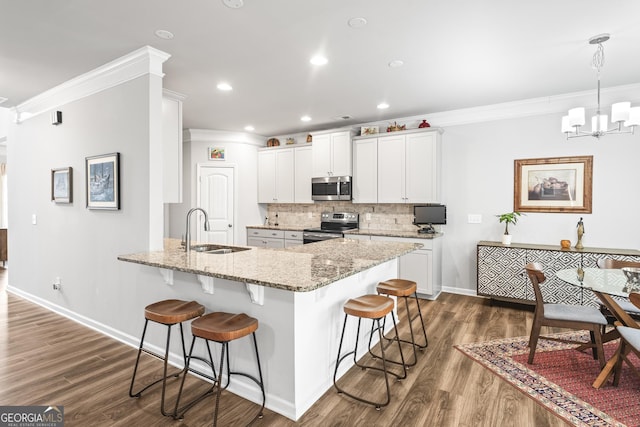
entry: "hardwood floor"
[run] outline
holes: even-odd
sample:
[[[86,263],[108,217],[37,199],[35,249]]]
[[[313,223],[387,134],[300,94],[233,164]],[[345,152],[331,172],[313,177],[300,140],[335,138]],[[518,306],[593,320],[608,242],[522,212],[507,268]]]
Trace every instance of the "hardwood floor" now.
[[[533,313],[508,307],[492,306],[484,299],[443,293],[436,301],[421,301],[430,345],[419,357],[417,365],[411,368],[406,380],[392,383],[392,402],[380,411],[338,394],[332,388],[296,423],[268,410],[256,426],[514,426],[562,426],[566,424],[523,394],[453,348],[453,344],[483,341],[503,337],[528,335]],[[0,405],[64,405],[65,426],[203,426],[212,424],[213,397],[200,404],[187,413],[184,420],[178,421],[162,416],[159,410],[160,388],[155,386],[138,399],[129,398],[128,391],[136,350],[65,318],[5,292],[6,270],[0,270]],[[220,425],[243,425],[258,407],[229,393],[222,393]],[[344,386],[370,392],[384,386],[377,375],[352,368],[341,381]],[[159,377],[162,363],[149,358],[139,371],[146,382]],[[187,398],[206,387],[206,383],[189,376],[186,383]],[[173,401],[179,385],[179,380],[170,381],[168,400]]]

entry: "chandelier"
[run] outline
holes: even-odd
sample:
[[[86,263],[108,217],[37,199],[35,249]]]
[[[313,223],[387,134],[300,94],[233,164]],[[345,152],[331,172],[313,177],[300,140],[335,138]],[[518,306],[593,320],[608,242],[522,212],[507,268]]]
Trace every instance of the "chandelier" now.
[[[612,128],[608,127],[608,114],[601,114],[600,95],[600,78],[601,70],[604,64],[604,49],[602,43],[606,42],[611,36],[605,33],[593,37],[589,39],[589,44],[597,45],[597,49],[593,56],[592,62],[592,66],[597,72],[597,109],[596,114],[591,119],[591,132],[580,130],[585,123],[585,107],[574,108],[569,110],[567,115],[562,118],[562,132],[566,134],[567,139],[588,136],[592,136],[597,138],[609,134],[633,134],[636,126],[640,125],[640,107],[631,107],[631,102],[621,102],[612,104],[611,111],[611,116]]]

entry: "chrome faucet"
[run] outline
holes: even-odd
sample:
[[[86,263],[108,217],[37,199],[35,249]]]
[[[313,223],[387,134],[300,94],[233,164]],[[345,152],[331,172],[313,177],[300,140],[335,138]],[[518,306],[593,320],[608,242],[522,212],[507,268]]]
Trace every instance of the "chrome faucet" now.
[[[197,211],[201,211],[204,215],[205,219],[204,226],[204,231],[209,231],[209,221],[207,212],[201,208],[193,208],[188,211],[186,218],[185,244],[185,249],[188,254],[191,249],[190,223],[190,218],[193,212]]]

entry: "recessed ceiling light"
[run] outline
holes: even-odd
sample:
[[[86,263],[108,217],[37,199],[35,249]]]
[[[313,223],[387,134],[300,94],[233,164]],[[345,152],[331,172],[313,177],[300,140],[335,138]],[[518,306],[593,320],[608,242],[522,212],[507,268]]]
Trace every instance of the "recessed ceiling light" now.
[[[248,125],[244,127],[245,130],[249,132],[251,132],[255,130],[254,126]]]
[[[163,30],[162,29],[155,31],[155,35],[159,38],[166,40],[170,40],[174,38],[174,34],[167,30]]]
[[[217,89],[223,91],[230,91],[233,89],[232,86],[225,82],[224,82],[217,84]]]
[[[300,117],[301,122],[302,121],[307,122],[311,120],[311,117],[307,115]]]
[[[325,57],[321,55],[316,55],[310,59],[310,63],[314,65],[324,65],[328,63],[328,59]]]
[[[352,18],[348,20],[348,25],[352,28],[359,28],[363,27],[367,24],[367,20],[365,18],[359,17],[355,17],[357,18]]]
[[[378,104],[377,107],[379,109],[385,109],[389,108],[389,104],[383,102],[383,103]]]
[[[223,4],[228,7],[231,8],[240,8],[242,7],[244,3],[243,0],[222,0]]]
[[[391,68],[396,68],[400,67],[404,65],[404,62],[401,60],[394,60],[390,62],[389,61],[388,66]]]

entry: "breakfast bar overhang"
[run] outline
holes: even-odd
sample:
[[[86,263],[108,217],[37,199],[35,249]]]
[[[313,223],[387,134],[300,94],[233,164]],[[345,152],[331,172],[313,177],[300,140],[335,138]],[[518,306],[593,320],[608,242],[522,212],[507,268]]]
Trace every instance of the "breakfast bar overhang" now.
[[[208,311],[243,312],[259,320],[257,336],[265,382],[267,408],[296,421],[331,387],[343,317],[342,305],[350,298],[374,292],[380,281],[398,276],[398,257],[420,248],[420,244],[337,239],[284,249],[254,248],[227,253],[186,252],[178,240],[168,238],[163,251],[147,252],[118,256],[119,260],[139,265],[130,265],[132,278],[137,276],[135,269],[157,268],[157,286],[169,286],[176,298],[197,299]],[[256,366],[248,343],[239,342],[232,352],[231,369],[252,372]],[[232,392],[254,402],[262,400],[253,386],[238,379],[228,388]],[[171,362],[177,366],[183,365],[178,343],[172,343]],[[353,323],[345,335],[345,346],[354,344],[357,326]],[[368,338],[368,327],[361,330],[361,339]],[[342,363],[340,377],[350,366],[346,363]],[[360,357],[367,348],[362,347]],[[216,353],[220,350],[212,346]]]

